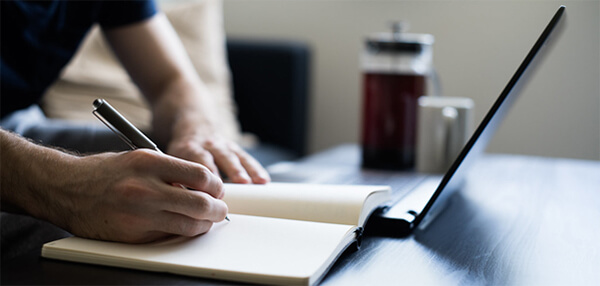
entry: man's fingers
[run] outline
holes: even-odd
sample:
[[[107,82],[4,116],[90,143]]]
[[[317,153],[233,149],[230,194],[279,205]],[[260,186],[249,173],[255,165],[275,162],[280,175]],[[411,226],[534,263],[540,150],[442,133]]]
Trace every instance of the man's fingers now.
[[[246,152],[238,145],[232,142],[222,139],[214,139],[202,140],[197,138],[193,138],[188,141],[179,142],[172,144],[169,150],[174,155],[184,159],[200,163],[208,168],[215,174],[219,175],[219,170],[227,176],[231,182],[238,183],[266,183],[270,181],[270,177],[266,171],[259,162]]]
[[[172,213],[167,211],[163,211],[155,220],[156,225],[154,226],[157,230],[165,233],[190,237],[205,233],[210,230],[213,223],[212,221],[204,220],[199,220],[195,219],[176,213]]]
[[[193,154],[189,156],[192,158],[184,158],[198,163],[199,163],[207,167],[214,175],[219,176],[219,170],[216,164],[215,165],[215,160],[212,154],[206,150],[199,150],[201,151],[194,150]]]
[[[214,174],[219,177],[219,171],[212,154],[208,150],[204,149],[194,140],[190,140],[182,143],[173,144],[169,147],[168,152],[169,154],[182,159],[189,161],[195,162],[201,164],[210,170]]]
[[[168,190],[163,192],[164,196],[163,196],[161,209],[167,211],[184,215],[197,220],[205,220],[214,222],[218,222],[223,220],[227,214],[228,210],[227,205],[222,200],[213,198],[212,196],[200,191],[191,190],[176,188],[178,187],[167,186]]]
[[[236,152],[242,165],[251,177],[253,183],[258,184],[264,184],[270,182],[270,176],[266,170],[262,166],[258,161],[244,151],[240,150]]]
[[[239,158],[235,152],[233,152],[232,147],[227,144],[223,143],[224,144],[208,144],[204,147],[211,153],[214,158],[215,162],[227,176],[232,182],[237,183],[244,183],[243,184],[252,182],[251,178],[242,164]]]
[[[216,198],[222,198],[224,194],[223,191],[223,185],[221,179],[204,166],[200,164],[168,156],[160,155],[159,161],[147,162],[149,168],[160,178],[165,182],[170,184],[181,185],[200,191],[205,192]],[[150,154],[152,157],[158,154]]]

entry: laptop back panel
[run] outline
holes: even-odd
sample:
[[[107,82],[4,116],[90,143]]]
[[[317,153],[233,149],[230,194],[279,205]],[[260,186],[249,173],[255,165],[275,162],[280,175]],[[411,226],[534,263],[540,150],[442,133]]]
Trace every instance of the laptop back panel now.
[[[561,6],[556,12],[510,80],[505,87],[472,136],[466,144],[457,158],[444,176],[441,182],[423,210],[417,216],[411,227],[417,227],[420,223],[429,224],[428,220],[434,216],[438,212],[435,208],[442,207],[451,194],[460,188],[463,182],[465,175],[473,161],[480,156],[486,148],[490,140],[505,117],[508,111],[519,96],[522,88],[529,81],[529,77],[535,72],[536,68],[543,58],[548,48],[554,41],[549,41],[550,37],[559,25],[561,19],[565,11],[565,6]]]
[[[520,94],[522,87],[527,83],[529,78],[534,72],[538,63],[542,61],[548,45],[555,41],[549,40],[553,34],[558,34],[557,28],[565,11],[565,7],[561,6],[554,15],[488,112],[451,166],[441,179],[434,177],[435,183],[423,184],[428,186],[415,190],[410,193],[398,203],[380,212],[373,215],[369,223],[375,225],[373,228],[379,229],[378,233],[385,233],[396,236],[403,236],[408,234],[417,227],[423,228],[429,224],[443,208],[452,194],[462,186],[466,173],[472,164],[485,150],[490,140],[511,107]]]

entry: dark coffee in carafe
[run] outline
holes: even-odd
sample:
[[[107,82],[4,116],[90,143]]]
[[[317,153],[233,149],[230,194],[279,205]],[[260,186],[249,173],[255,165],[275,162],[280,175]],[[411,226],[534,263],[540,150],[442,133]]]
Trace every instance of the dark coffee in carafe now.
[[[368,38],[362,60],[363,76],[362,139],[362,166],[366,168],[389,169],[408,169],[414,167],[416,150],[416,136],[417,102],[419,97],[427,94],[427,79],[431,72],[432,49],[433,36],[425,34],[404,34],[396,25],[393,33],[379,33]]]

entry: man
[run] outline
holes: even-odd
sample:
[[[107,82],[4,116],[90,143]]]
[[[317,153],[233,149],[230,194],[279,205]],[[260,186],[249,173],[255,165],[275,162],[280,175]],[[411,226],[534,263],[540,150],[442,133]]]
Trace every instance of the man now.
[[[271,179],[260,164],[237,145],[220,136],[210,95],[196,73],[175,33],[164,15],[157,12],[155,4],[149,1],[76,1],[2,2],[2,97],[1,106],[3,119],[16,111],[36,103],[73,55],[85,34],[94,23],[99,23],[109,44],[152,107],[154,139],[166,147],[167,156],[146,149],[120,153],[105,153],[88,156],[77,156],[35,144],[6,130],[0,130],[1,146],[1,187],[2,203],[16,206],[34,217],[48,221],[78,236],[126,242],[147,242],[171,235],[194,236],[208,231],[213,222],[223,221],[228,208],[220,199],[224,196],[222,182],[218,175],[220,171],[235,183],[266,183]],[[180,185],[196,190],[184,190]]]

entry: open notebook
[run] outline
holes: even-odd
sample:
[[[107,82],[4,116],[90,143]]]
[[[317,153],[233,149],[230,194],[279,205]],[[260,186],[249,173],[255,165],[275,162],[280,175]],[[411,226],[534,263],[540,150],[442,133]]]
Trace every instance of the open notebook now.
[[[230,210],[230,222],[225,221],[215,224],[208,233],[192,238],[179,237],[147,244],[128,244],[71,237],[47,243],[42,248],[42,257],[72,261],[178,274],[234,281],[267,284],[293,284],[308,285],[316,283],[345,249],[360,238],[364,224],[370,214],[389,199],[390,189],[385,186],[353,186],[272,183],[265,185],[242,185],[226,184],[226,201]]]

